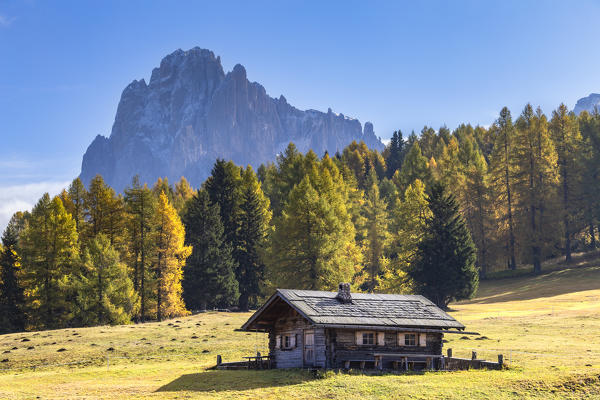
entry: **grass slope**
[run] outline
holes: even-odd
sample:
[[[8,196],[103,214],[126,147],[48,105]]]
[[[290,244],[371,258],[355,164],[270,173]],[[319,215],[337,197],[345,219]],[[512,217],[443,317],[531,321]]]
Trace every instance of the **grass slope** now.
[[[446,335],[446,348],[451,347],[458,356],[469,356],[473,348],[484,358],[494,360],[499,351],[512,360],[510,369],[503,371],[470,371],[396,375],[369,375],[327,372],[320,380],[304,371],[206,371],[220,353],[227,362],[258,351],[267,352],[265,335],[234,332],[251,314],[245,313],[208,313],[157,323],[111,327],[78,328],[0,336],[0,398],[93,398],[118,399],[127,397],[144,398],[321,398],[372,399],[408,398],[427,399],[435,397],[448,399],[467,398],[539,399],[600,398],[600,266],[585,266],[551,272],[542,276],[524,277],[483,282],[477,299],[452,305],[452,315],[465,324],[470,331],[477,331],[487,338],[466,339],[461,335]]]

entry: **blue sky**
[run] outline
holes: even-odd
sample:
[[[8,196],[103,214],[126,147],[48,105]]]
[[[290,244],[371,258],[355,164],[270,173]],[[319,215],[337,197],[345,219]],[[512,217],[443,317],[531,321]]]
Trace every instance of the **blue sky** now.
[[[462,122],[489,125],[505,104],[517,115],[528,100],[548,113],[562,101],[572,108],[578,98],[600,91],[600,57],[597,25],[600,20],[600,2],[596,1],[389,1],[237,1],[74,1],[0,0],[0,229],[14,209],[30,206],[43,191],[55,192],[79,173],[82,155],[96,134],[109,135],[120,94],[132,79],[149,78],[152,68],[158,65],[162,57],[178,48],[204,47],[220,55],[226,71],[239,62],[246,67],[249,79],[260,82],[271,96],[285,95],[288,101],[299,108],[331,109],[373,124],[377,135],[388,139],[394,129],[419,131],[424,125],[453,127]]]

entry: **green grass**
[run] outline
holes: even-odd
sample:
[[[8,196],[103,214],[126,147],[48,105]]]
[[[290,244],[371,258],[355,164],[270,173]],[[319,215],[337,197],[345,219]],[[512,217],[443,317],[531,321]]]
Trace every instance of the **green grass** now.
[[[445,348],[451,347],[457,356],[469,356],[475,349],[481,358],[495,360],[499,352],[512,361],[507,371],[486,371],[434,372],[420,374],[384,375],[328,372],[317,378],[305,371],[214,371],[206,369],[214,364],[218,353],[228,362],[258,351],[266,353],[266,335],[233,331],[249,317],[250,313],[208,313],[157,323],[111,327],[80,328],[0,336],[0,378],[0,398],[86,398],[118,399],[125,398],[284,398],[303,399],[318,398],[373,399],[406,398],[427,399],[434,398],[455,399],[464,398],[537,399],[600,398],[600,266],[578,266],[574,268],[556,270],[540,276],[530,276],[482,282],[478,297],[470,301],[451,305],[451,314],[467,326],[467,330],[479,332],[488,339],[464,339],[462,335],[446,335]]]

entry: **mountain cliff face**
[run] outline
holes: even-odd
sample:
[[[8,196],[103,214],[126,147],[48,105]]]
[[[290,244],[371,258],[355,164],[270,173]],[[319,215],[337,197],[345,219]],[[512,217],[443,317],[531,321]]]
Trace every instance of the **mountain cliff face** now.
[[[216,158],[232,159],[238,165],[258,165],[271,161],[292,141],[302,153],[311,149],[321,156],[325,151],[333,154],[355,140],[362,140],[371,148],[382,149],[384,144],[374,135],[372,123],[366,122],[363,127],[359,121],[331,111],[325,113],[314,110],[299,110],[288,104],[284,97],[271,98],[260,84],[248,81],[244,67],[238,64],[229,73],[224,73],[220,60],[209,50],[195,48],[188,51],[178,50],[162,59],[160,67],[154,69],[149,82],[135,80],[122,92],[110,138],[98,135],[88,148],[83,158],[81,176],[86,185],[94,175],[101,174],[109,185],[119,191],[129,185],[134,175],[139,175],[142,182],[152,183],[159,177],[168,177],[171,182],[184,176],[197,188],[208,176]]]
[[[583,111],[587,111],[590,113],[592,113],[596,107],[600,110],[600,94],[593,93],[588,96],[580,99],[579,99],[576,104],[574,109],[574,113],[578,115]]]

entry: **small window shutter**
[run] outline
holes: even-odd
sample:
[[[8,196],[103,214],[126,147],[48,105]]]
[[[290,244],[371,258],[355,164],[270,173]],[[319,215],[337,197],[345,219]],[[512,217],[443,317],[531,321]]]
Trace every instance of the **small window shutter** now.
[[[291,335],[290,339],[291,343],[290,342],[290,347],[295,348],[297,344],[297,334],[293,334],[295,335]]]
[[[356,331],[355,334],[356,344],[358,345],[362,345],[362,332],[360,331]]]
[[[421,347],[425,347],[426,345],[426,333],[421,333],[419,337],[420,337],[419,344]]]
[[[405,334],[403,333],[398,333],[398,346],[405,346]]]
[[[281,335],[276,335],[276,341],[275,348],[277,349],[281,348]]]
[[[385,344],[385,332],[377,332],[377,345],[380,346],[384,346]]]

